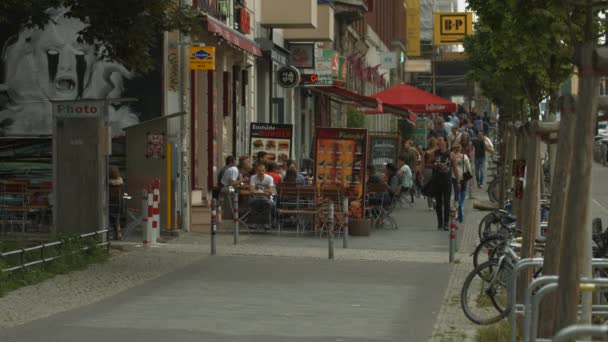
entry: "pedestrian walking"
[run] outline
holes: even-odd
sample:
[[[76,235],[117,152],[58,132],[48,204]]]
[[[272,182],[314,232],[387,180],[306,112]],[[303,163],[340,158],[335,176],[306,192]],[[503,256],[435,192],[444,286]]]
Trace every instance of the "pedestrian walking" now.
[[[493,153],[494,151],[491,141],[484,134],[483,130],[479,130],[477,133],[477,138],[473,140],[473,144],[475,152],[475,174],[478,188],[483,188],[485,173],[486,153]]]
[[[462,152],[461,144],[455,144],[452,148],[452,152],[456,161],[458,172],[459,177],[453,177],[455,197],[455,201],[457,206],[458,212],[458,219],[461,224],[464,220],[464,210],[463,205],[466,194],[467,186],[468,181],[472,178],[472,172],[470,162],[468,156]]]
[[[434,210],[433,199],[433,195],[431,187],[431,183],[433,173],[434,161],[434,153],[436,149],[437,139],[433,137],[428,139],[427,148],[424,154],[423,159],[422,182],[422,191],[424,196],[426,196],[428,206],[429,210]]]
[[[431,182],[434,195],[435,195],[437,220],[438,224],[438,229],[449,230],[451,209],[452,175],[456,179],[461,178],[457,168],[457,164],[454,156],[447,148],[448,143],[446,137],[438,138],[437,144],[437,148],[434,154],[433,173]],[[457,190],[460,190],[460,184],[456,184]]]

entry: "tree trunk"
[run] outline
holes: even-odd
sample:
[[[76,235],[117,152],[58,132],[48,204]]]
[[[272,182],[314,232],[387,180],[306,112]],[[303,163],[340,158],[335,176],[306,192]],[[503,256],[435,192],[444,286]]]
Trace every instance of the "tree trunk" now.
[[[574,98],[570,95],[564,96],[561,114],[560,128],[555,163],[555,170],[552,178],[551,191],[551,209],[549,219],[549,227],[545,250],[543,268],[543,275],[556,275],[558,271],[560,262],[560,254],[562,243],[562,237],[564,233],[564,218],[567,206],[566,197],[569,187],[570,179],[567,175],[571,161],[573,148],[571,142],[573,138],[575,117],[574,108]],[[541,337],[551,337],[555,335],[554,327],[556,316],[556,292],[550,292],[542,303],[540,324],[539,331]]]
[[[582,260],[583,256],[583,250],[589,237],[585,235],[585,227],[590,224],[588,217],[589,196],[591,179],[591,169],[593,157],[592,151],[594,142],[593,133],[597,108],[597,96],[599,89],[599,78],[593,71],[593,55],[595,43],[589,40],[580,47],[579,82],[579,100],[576,107],[577,111],[575,130],[572,145],[577,147],[577,153],[573,153],[572,161],[569,174],[572,180],[567,194],[568,212],[565,218],[564,226],[569,230],[568,239],[563,240],[560,259],[569,262],[560,262],[559,269],[559,281],[557,295],[557,311],[556,332],[577,322],[577,314],[580,294],[579,279],[583,270]]]
[[[522,258],[529,258],[534,256],[534,251],[535,241],[539,227],[540,201],[540,189],[539,185],[541,164],[540,166],[540,155],[541,139],[534,129],[531,129],[529,124],[525,126],[526,152],[526,168],[524,196],[520,210],[521,214],[518,218],[519,226],[522,231],[523,242],[522,245]],[[525,289],[531,281],[532,273],[532,269],[522,273],[519,279],[519,284],[518,289]]]
[[[508,139],[506,143],[506,151],[505,156],[506,154],[505,161],[506,159],[505,167],[507,170],[506,185],[506,189],[511,189],[513,186],[513,178],[511,175],[512,165],[514,160],[516,156],[517,142],[517,137],[515,128],[511,124],[508,128]],[[513,198],[513,194],[511,197]]]

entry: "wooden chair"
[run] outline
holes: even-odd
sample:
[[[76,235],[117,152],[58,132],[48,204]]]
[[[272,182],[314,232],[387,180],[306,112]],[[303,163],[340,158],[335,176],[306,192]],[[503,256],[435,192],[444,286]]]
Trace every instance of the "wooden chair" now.
[[[298,216],[300,212],[298,206],[298,191],[297,187],[295,183],[284,183],[277,187],[278,200],[277,207],[277,216],[276,216],[278,231],[278,233],[280,236],[283,225],[285,219],[289,217],[295,217],[296,231],[298,231]]]
[[[344,189],[341,185],[332,183],[328,184],[321,184],[321,203],[319,220],[320,218],[320,231],[321,235],[325,230],[328,234],[332,230],[340,232],[343,227],[342,223],[343,219],[342,210],[343,210],[342,206],[344,195]],[[334,227],[329,227],[329,222],[330,212],[329,207],[330,203],[334,204]]]
[[[297,201],[298,205],[297,209],[298,211],[297,215],[298,219],[298,232],[305,230],[305,223],[304,219],[308,219],[312,226],[312,230],[316,232],[317,228],[316,221],[319,215],[319,198],[316,185],[296,185],[298,199]]]

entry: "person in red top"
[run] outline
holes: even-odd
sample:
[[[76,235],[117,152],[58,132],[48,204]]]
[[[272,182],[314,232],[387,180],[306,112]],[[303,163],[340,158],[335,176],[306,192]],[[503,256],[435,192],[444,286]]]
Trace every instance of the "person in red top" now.
[[[280,185],[282,182],[282,178],[280,174],[278,172],[278,167],[276,163],[274,162],[269,162],[271,163],[267,163],[267,170],[266,174],[267,174],[272,177],[275,185],[276,186]]]

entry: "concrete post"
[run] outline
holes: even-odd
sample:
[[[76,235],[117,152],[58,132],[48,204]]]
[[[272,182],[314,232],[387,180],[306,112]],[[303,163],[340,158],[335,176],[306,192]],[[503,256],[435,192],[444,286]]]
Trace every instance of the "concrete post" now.
[[[213,198],[211,202],[211,255],[215,255],[216,253],[216,244],[217,222],[217,199]]]
[[[330,201],[329,206],[328,231],[327,233],[328,237],[328,258],[330,259],[334,259],[334,243],[333,239],[334,221],[334,203]]]

